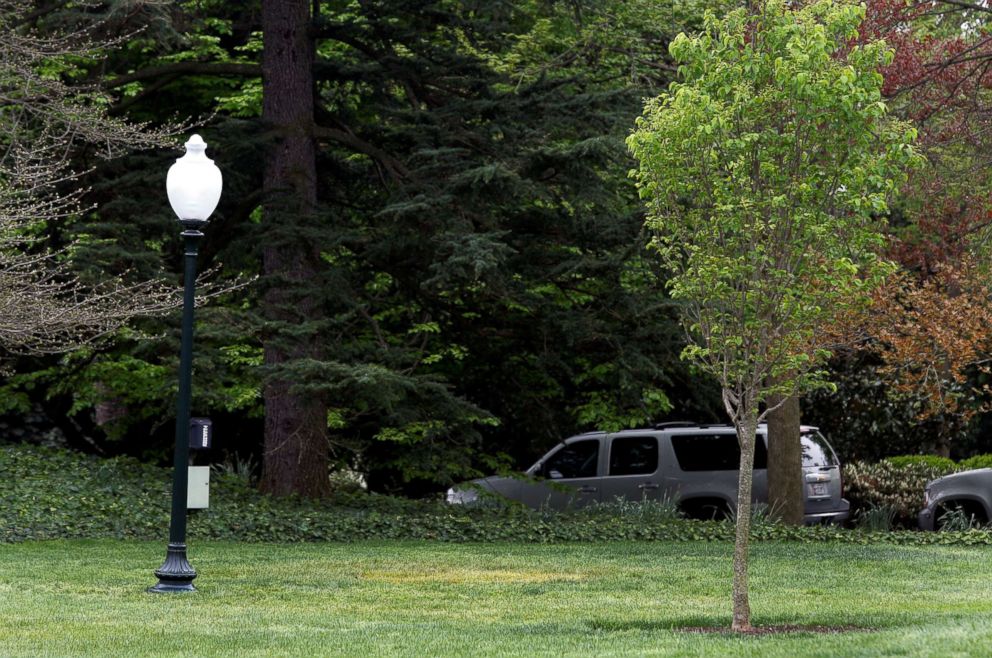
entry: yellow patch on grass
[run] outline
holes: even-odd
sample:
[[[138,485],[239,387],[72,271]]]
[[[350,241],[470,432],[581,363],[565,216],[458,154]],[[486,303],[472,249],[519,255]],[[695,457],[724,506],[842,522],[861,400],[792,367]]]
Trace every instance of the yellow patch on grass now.
[[[542,583],[554,581],[559,582],[575,582],[587,579],[581,574],[564,574],[559,571],[527,570],[471,569],[453,569],[447,570],[431,569],[429,570],[415,570],[363,571],[358,576],[363,580],[393,583],[434,583],[457,584],[480,583]]]

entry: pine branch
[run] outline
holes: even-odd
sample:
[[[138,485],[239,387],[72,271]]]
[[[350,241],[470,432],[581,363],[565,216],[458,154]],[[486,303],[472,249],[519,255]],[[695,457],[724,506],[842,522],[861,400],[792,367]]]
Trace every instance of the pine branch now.
[[[104,87],[110,89],[119,87],[130,83],[158,78],[165,76],[188,75],[197,75],[243,77],[262,77],[262,67],[256,64],[229,62],[225,63],[190,61],[182,61],[159,66],[150,67],[118,76],[103,83]]]
[[[407,180],[411,178],[410,172],[401,161],[375,146],[362,139],[349,130],[343,130],[319,126],[315,126],[314,133],[316,137],[332,140],[369,156],[384,167],[391,176],[399,180]]]

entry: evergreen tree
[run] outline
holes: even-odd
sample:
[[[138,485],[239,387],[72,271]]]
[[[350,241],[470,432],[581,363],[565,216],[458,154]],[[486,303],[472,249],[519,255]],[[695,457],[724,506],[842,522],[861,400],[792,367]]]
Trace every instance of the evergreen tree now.
[[[666,58],[667,35],[695,24],[697,5],[639,2],[310,2],[310,35],[314,54],[312,126],[300,90],[281,96],[258,65],[263,42],[261,15],[254,4],[196,3],[200,16],[177,7],[145,17],[146,31],[106,58],[98,74],[119,96],[114,111],[149,121],[174,113],[219,112],[203,132],[225,174],[225,193],[202,249],[206,261],[263,275],[257,285],[226,305],[199,316],[195,402],[198,414],[213,409],[251,415],[274,412],[282,404],[302,411],[295,422],[268,420],[265,485],[273,492],[320,495],[325,485],[307,484],[272,461],[275,449],[298,435],[308,444],[290,452],[321,471],[319,442],[329,446],[329,460],[362,469],[374,488],[415,491],[533,456],[577,428],[614,428],[650,422],[674,408],[714,420],[712,387],[691,377],[675,357],[683,344],[671,303],[661,291],[659,266],[643,253],[642,224],[623,140],[642,96],[665,85],[674,69]],[[166,208],[135,208],[134,200],[159,195],[161,162],[147,157],[119,169],[102,168],[93,194],[107,202],[84,228],[91,263],[153,269],[178,249]],[[143,341],[88,360],[61,381],[82,409],[104,398],[117,398],[149,422],[168,412],[170,349]],[[315,192],[308,189],[309,154],[279,182],[272,161],[294,131],[313,146]],[[282,118],[266,104],[293,101],[297,119]],[[258,426],[241,438],[261,450]],[[137,431],[119,420],[120,433]]]

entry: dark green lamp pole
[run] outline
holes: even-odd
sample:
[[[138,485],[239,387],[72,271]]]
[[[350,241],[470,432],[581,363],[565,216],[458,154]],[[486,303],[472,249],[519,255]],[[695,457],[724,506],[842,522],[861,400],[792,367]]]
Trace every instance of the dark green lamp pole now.
[[[170,168],[167,180],[167,189],[169,200],[183,228],[184,247],[184,296],[176,426],[176,437],[170,530],[166,559],[155,573],[160,581],[148,590],[154,592],[187,592],[196,591],[192,583],[197,574],[187,559],[186,544],[187,501],[193,332],[193,320],[195,300],[196,260],[199,242],[203,235],[201,231],[219,201],[222,185],[221,173],[210,159],[205,156],[206,145],[199,135],[193,135],[186,145],[187,153]]]

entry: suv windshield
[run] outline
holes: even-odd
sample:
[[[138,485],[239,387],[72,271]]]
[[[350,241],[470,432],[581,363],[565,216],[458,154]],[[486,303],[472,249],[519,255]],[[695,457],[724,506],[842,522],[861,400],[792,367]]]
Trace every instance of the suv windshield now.
[[[833,451],[822,435],[816,431],[803,433],[803,438],[807,440],[802,442],[802,447],[803,453],[802,457],[803,467],[826,467],[838,465],[838,461]]]
[[[592,439],[577,441],[566,445],[549,457],[542,470],[543,476],[555,479],[566,479],[596,477],[597,473],[600,440]]]

